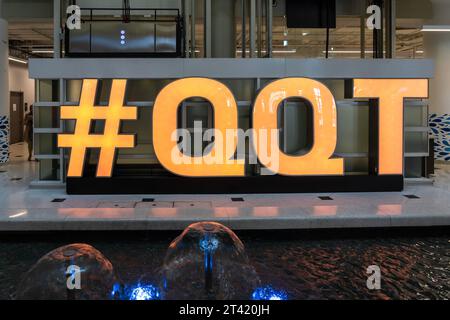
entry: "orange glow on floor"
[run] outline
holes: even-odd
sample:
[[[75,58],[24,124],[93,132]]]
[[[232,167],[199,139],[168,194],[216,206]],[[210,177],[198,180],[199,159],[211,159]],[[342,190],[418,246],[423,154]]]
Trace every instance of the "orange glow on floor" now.
[[[384,204],[382,205],[378,205],[377,208],[377,215],[380,216],[398,216],[402,214],[402,205],[400,204]]]
[[[316,216],[336,216],[337,214],[337,212],[338,206],[314,206],[313,209],[313,215]]]
[[[262,217],[275,217],[279,215],[279,208],[277,207],[255,207],[252,209],[254,217],[255,216]]]

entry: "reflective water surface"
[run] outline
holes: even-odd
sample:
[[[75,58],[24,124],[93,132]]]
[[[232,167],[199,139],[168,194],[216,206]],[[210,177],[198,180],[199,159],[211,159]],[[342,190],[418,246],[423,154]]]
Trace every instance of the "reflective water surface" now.
[[[351,231],[346,230],[313,232],[299,231],[253,232],[236,232],[244,245],[249,262],[256,272],[261,283],[286,293],[288,299],[450,299],[450,229],[409,230],[397,230]],[[166,257],[168,245],[181,233],[166,232],[96,233],[13,234],[0,236],[0,299],[14,299],[20,282],[28,271],[42,256],[59,247],[67,244],[81,242],[90,244],[100,251],[113,265],[115,271],[125,284],[147,284],[158,283]],[[366,285],[367,278],[366,269],[372,265],[378,265],[381,269],[381,290],[369,290]]]

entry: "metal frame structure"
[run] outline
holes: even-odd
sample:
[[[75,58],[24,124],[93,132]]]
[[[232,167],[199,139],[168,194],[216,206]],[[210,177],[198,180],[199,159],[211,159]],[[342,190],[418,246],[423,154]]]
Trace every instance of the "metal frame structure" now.
[[[51,79],[59,81],[59,95],[58,102],[40,101],[35,104],[37,109],[51,106],[56,107],[73,104],[66,99],[66,80],[94,78],[112,79],[116,78],[137,79],[175,79],[187,77],[204,77],[220,79],[245,79],[254,81],[255,92],[259,90],[263,82],[272,79],[288,77],[306,77],[318,79],[338,79],[342,80],[358,78],[431,78],[433,74],[433,63],[429,60],[331,60],[308,59],[304,60],[286,59],[122,59],[117,59],[31,59],[30,64],[30,77],[37,79]],[[66,160],[61,151],[59,155],[38,155],[37,159],[59,159],[62,173]],[[144,108],[153,107],[153,101],[127,101],[127,104]],[[339,108],[353,106],[357,102],[351,99],[336,102]],[[60,128],[42,129],[35,133],[51,133],[56,134],[64,129],[62,121]],[[338,154],[346,158],[366,158],[368,154],[356,153]],[[250,107],[252,103],[251,99],[238,101],[238,107]],[[407,101],[406,106],[423,106],[427,101]],[[403,185],[403,176],[400,180],[385,180],[398,188]],[[414,132],[428,130],[428,128],[405,128],[405,132]],[[404,157],[426,156],[425,152],[420,154],[406,153]],[[338,186],[343,182],[336,180],[329,181],[330,185]],[[303,191],[298,188],[297,183],[289,182],[294,183],[292,191]],[[377,181],[371,181],[370,184],[377,185]],[[380,189],[384,184],[378,185]],[[60,182],[64,181],[63,175]],[[261,188],[256,189],[264,192]],[[351,179],[362,179],[352,177]]]
[[[30,77],[37,79],[51,79],[59,82],[58,101],[37,101],[35,108],[57,107],[70,104],[66,98],[66,80],[89,78],[165,79],[176,79],[186,77],[206,77],[218,79],[250,79],[255,82],[254,89],[259,90],[263,80],[287,77],[306,77],[318,79],[335,79],[346,80],[356,78],[432,78],[434,70],[433,62],[429,60],[407,60],[385,59],[374,60],[332,59],[272,59],[272,0],[250,0],[250,58],[258,51],[258,57],[262,57],[262,18],[265,17],[266,57],[271,59],[135,59],[120,58],[100,59],[93,58],[61,59],[61,0],[54,0],[54,59],[30,59]],[[196,58],[196,37],[195,33],[196,9],[196,0],[182,0],[183,30],[186,36],[184,40],[184,51],[187,57]],[[387,58],[395,57],[395,0],[389,0],[385,7],[386,31],[388,31]],[[246,57],[246,0],[242,0],[243,25],[242,32],[243,57]],[[60,169],[63,173],[66,165],[64,151],[56,155],[37,155],[37,159],[56,159],[60,161]],[[64,130],[64,122],[60,121],[60,128],[36,128],[36,134],[46,133],[55,134]],[[205,27],[211,24],[211,0],[205,0]],[[365,58],[364,12],[361,16],[362,26],[361,34],[362,58]],[[429,132],[427,125],[420,127],[405,127],[405,134],[412,132]],[[427,152],[405,152],[405,158],[423,158],[428,156]],[[210,57],[211,34],[205,33],[205,56]],[[128,103],[142,108],[151,107],[154,101],[134,101]],[[404,106],[413,107],[424,107],[428,102],[423,101],[407,101]],[[368,158],[368,153],[338,154],[347,158]],[[354,104],[353,100],[337,101],[338,109]],[[250,107],[251,101],[242,101],[237,102],[239,107]],[[66,180],[61,173],[60,184]],[[394,184],[399,185],[398,177]],[[47,182],[38,182],[45,185]]]
[[[158,9],[148,8],[134,8],[129,10],[130,12],[137,11],[143,11],[152,13],[148,19],[142,20],[133,20],[132,15],[130,17],[127,21],[127,23],[140,22],[144,22],[155,23],[154,28],[154,34],[156,35],[156,23],[161,22],[174,22],[176,25],[176,52],[164,52],[138,53],[137,52],[117,53],[96,53],[91,51],[85,53],[75,52],[71,52],[70,46],[71,38],[71,32],[66,25],[64,33],[65,56],[77,58],[90,57],[169,57],[182,57],[184,53],[182,45],[183,43],[183,20],[180,14],[180,10],[171,8],[162,8]],[[115,19],[101,19],[95,18],[94,11],[122,11],[122,9],[116,8],[82,8],[81,11],[88,11],[88,19],[85,18],[81,20],[82,23],[109,22],[118,22],[121,20]],[[162,19],[158,19],[158,11],[174,12],[175,20]],[[90,28],[89,39],[90,49],[92,46],[92,33]],[[156,48],[157,37],[155,36],[154,39],[154,47]]]

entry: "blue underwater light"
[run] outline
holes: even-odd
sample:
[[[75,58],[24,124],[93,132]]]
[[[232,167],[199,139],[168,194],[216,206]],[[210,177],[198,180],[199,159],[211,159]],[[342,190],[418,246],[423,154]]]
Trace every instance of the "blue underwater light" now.
[[[120,297],[122,291],[120,290],[122,289],[120,283],[115,283],[113,286],[113,288],[111,292],[111,298],[113,298],[113,299],[117,297]]]
[[[206,234],[200,241],[200,248],[204,253],[204,259],[205,271],[209,271],[212,272],[213,262],[213,255],[215,251],[218,247],[219,245],[219,241],[215,237],[210,235],[211,234]]]
[[[266,286],[264,287],[260,287],[255,290],[252,295],[252,300],[274,300],[272,301],[279,300],[288,300],[287,295],[284,291],[276,290],[270,286]]]
[[[131,292],[129,296],[129,300],[160,300],[160,293],[158,288],[152,285],[141,285],[139,284],[132,288],[131,287]]]
[[[217,249],[219,245],[219,240],[214,237],[208,234],[200,240],[200,249],[205,252],[213,252]]]

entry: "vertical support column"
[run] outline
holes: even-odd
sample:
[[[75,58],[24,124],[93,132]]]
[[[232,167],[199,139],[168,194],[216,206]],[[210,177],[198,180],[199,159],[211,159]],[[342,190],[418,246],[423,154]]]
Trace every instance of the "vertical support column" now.
[[[189,23],[190,11],[190,5],[189,0],[182,0],[182,13],[183,19],[184,39],[184,57],[188,58],[189,56],[190,58],[190,38],[191,40],[190,33]]]
[[[60,34],[61,30],[61,0],[53,0],[53,26],[54,24],[53,36],[54,58],[58,60],[61,56],[61,38]]]
[[[250,50],[250,58],[254,58],[255,57],[256,49],[256,0],[250,0],[250,11],[249,30]]]
[[[379,149],[379,101],[376,99],[369,99],[369,168],[369,175],[378,175],[379,155],[378,157]],[[384,55],[384,50],[383,31],[384,33],[383,22],[384,18],[383,11],[383,0],[372,0],[370,4],[379,6],[381,9],[381,22],[381,30],[375,28],[373,31],[373,59],[382,59]]]
[[[374,99],[369,99],[369,157],[368,161],[369,169],[369,175],[378,175],[379,150],[379,105],[378,100]]]
[[[267,28],[266,30],[266,34],[267,40],[266,38],[267,48],[267,55],[270,59],[272,56],[272,38],[273,18],[272,14],[273,16],[272,0],[266,0],[266,4],[267,8],[266,12],[267,16],[266,18],[267,20],[266,24]]]
[[[383,20],[384,22],[383,5],[383,0],[373,0],[371,4],[379,6],[381,9],[381,29],[376,29],[376,27],[373,31],[373,52],[374,50],[373,58],[376,59],[382,59],[384,56],[384,36],[383,38],[384,30],[384,25]]]
[[[9,161],[9,140],[10,130],[9,119],[10,115],[9,90],[9,63],[8,56],[9,58],[8,35],[8,23],[1,18],[1,8],[0,10],[0,163],[5,163]],[[3,2],[0,0],[0,9]]]
[[[365,51],[366,42],[365,39],[366,22],[365,18],[366,16],[367,2],[366,2],[362,5],[361,9],[360,24],[360,43],[361,59],[365,59],[366,56]]]
[[[64,154],[66,152],[64,148],[60,148],[59,156],[60,156],[59,160],[60,180],[61,183],[65,183],[66,177],[66,166]],[[60,106],[64,105],[67,99],[66,98],[66,81],[63,79],[59,79],[59,102]],[[60,119],[59,120],[59,127],[62,132],[65,132],[65,121]]]
[[[183,53],[182,56],[184,57],[188,56],[186,55],[187,49],[187,38],[186,19],[185,21],[186,13],[185,0],[180,0],[179,9],[180,7],[180,15],[182,19],[182,31],[181,36],[183,40],[182,48]]]
[[[212,56],[212,35],[211,37],[212,29],[211,31],[212,26],[211,19],[212,19],[212,15],[211,0],[204,0],[204,57],[207,58],[211,58]],[[215,19],[217,18],[216,16]]]
[[[196,0],[190,0],[191,2],[191,58],[195,58],[196,42],[196,35],[195,31],[196,23],[196,3],[195,5]]]
[[[248,0],[241,0],[242,7],[241,8],[242,20],[241,25],[242,23],[241,36],[241,44],[242,54],[242,58],[246,58],[246,13],[247,15],[246,8],[246,1]]]
[[[396,0],[386,0],[386,43],[386,58],[395,58],[396,48]]]
[[[235,1],[227,0],[209,0],[211,4],[211,25],[210,30],[211,58],[234,58],[236,54],[236,34],[235,5]]]
[[[261,58],[262,56],[262,24],[263,26],[262,19],[262,1],[264,0],[257,0],[256,6],[257,18],[257,45],[258,57]]]

